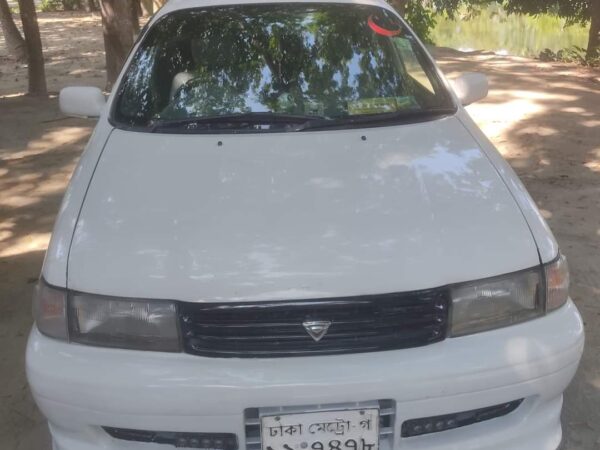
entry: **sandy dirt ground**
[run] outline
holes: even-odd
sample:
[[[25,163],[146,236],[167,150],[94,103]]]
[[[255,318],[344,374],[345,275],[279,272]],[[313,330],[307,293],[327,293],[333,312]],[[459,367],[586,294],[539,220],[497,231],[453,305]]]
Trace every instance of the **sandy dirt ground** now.
[[[467,71],[481,71],[490,77],[491,93],[487,100],[468,109],[523,179],[548,220],[570,261],[573,281],[572,294],[585,319],[587,340],[583,361],[575,380],[566,393],[563,420],[565,433],[564,448],[569,450],[600,449],[600,182],[600,72],[567,65],[543,63],[527,59],[482,53],[462,54],[448,50],[437,50],[436,55],[446,73],[451,74]],[[46,101],[35,100],[22,95],[26,88],[26,68],[7,57],[0,35],[0,450],[46,450],[50,449],[46,424],[32,401],[24,375],[24,348],[31,323],[30,300],[63,191],[93,127],[93,122],[65,118],[58,112],[56,94]],[[45,50],[49,88],[54,93],[66,85],[93,85],[102,87],[104,83],[102,37],[99,18],[81,14],[41,14],[40,21]]]

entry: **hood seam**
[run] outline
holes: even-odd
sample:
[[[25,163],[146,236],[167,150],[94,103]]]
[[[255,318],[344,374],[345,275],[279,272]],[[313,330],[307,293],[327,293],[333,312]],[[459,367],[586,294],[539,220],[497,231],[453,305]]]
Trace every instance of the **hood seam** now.
[[[110,131],[103,145],[99,155],[95,164],[84,193],[75,221],[72,234],[69,242],[69,246],[67,254],[65,270],[65,289],[69,290],[69,268],[71,260],[71,252],[73,245],[74,239],[80,219],[84,205],[86,201],[88,193],[94,178],[95,174],[103,155],[109,141],[115,129],[113,126]]]
[[[489,162],[499,177],[515,203],[529,231],[534,243],[540,265],[543,265],[543,260],[540,251],[540,247],[532,228],[525,214],[521,205],[499,169],[489,155],[480,141],[469,129],[464,123],[459,113],[455,116],[463,128],[472,138],[477,144],[481,152]]]

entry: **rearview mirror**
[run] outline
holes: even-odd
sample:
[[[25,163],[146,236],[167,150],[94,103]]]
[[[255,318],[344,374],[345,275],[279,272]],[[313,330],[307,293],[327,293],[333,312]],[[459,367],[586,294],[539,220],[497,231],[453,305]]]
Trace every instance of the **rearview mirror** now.
[[[454,79],[450,80],[450,83],[462,105],[466,106],[483,99],[487,97],[489,88],[487,78],[485,75],[478,73],[465,73]]]
[[[104,95],[100,89],[96,87],[68,87],[61,90],[59,97],[59,106],[61,111],[67,116],[91,118],[96,118],[100,116],[106,103]]]

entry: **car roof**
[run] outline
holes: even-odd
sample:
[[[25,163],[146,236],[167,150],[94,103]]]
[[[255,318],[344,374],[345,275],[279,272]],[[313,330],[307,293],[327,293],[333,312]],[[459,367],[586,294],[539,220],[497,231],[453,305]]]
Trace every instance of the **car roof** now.
[[[392,10],[394,9],[384,0],[170,0],[156,13],[154,20],[174,11],[193,8],[228,5],[266,4],[273,3],[321,3],[356,4],[363,4],[380,6]]]

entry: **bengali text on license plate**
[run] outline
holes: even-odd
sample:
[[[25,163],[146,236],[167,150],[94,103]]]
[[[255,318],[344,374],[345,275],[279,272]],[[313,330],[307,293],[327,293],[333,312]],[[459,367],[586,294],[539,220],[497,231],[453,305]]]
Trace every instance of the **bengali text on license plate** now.
[[[289,414],[262,416],[261,421],[261,428],[262,450],[378,450],[379,442],[379,409],[361,409],[360,410],[328,411],[309,413]]]

